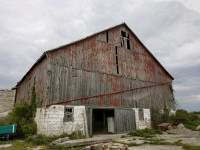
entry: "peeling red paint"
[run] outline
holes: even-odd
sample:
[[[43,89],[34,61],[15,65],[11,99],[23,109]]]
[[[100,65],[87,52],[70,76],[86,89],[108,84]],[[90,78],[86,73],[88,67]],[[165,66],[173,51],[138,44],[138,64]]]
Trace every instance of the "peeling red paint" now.
[[[134,107],[136,100],[140,103],[149,99],[156,105],[162,102],[162,99],[158,99],[161,91],[164,100],[170,98],[168,85],[162,86],[158,89],[154,87],[149,87],[145,90],[141,89],[135,89],[137,87],[148,86],[152,84],[158,84],[172,82],[172,78],[166,72],[157,61],[137,38],[137,37],[130,32],[130,29],[124,25],[108,30],[108,44],[106,38],[106,32],[102,32],[98,34],[71,44],[53,50],[46,53],[47,58],[36,65],[28,75],[31,79],[30,86],[33,86],[34,77],[36,77],[36,92],[39,96],[38,99],[44,99],[44,104],[57,103],[64,101],[69,104],[78,105],[120,106]],[[28,87],[24,79],[17,91],[17,101],[24,99],[28,99]],[[129,33],[130,43],[131,50],[128,50],[126,45],[121,46],[121,30]],[[134,89],[136,91],[119,92],[130,89]],[[118,66],[119,72],[117,72],[117,68],[116,55],[118,58]],[[148,92],[149,98],[143,96]],[[117,93],[113,95],[105,94],[107,93]],[[100,95],[100,97],[94,96],[91,95]],[[170,102],[169,105],[173,105]],[[116,47],[117,49],[117,55],[116,52]]]

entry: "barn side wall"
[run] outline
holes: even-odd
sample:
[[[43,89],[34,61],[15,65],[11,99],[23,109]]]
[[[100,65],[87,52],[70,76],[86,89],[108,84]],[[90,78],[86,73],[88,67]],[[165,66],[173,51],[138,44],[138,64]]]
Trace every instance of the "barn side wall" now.
[[[14,106],[15,94],[15,90],[0,90],[0,118],[3,118],[11,111]]]

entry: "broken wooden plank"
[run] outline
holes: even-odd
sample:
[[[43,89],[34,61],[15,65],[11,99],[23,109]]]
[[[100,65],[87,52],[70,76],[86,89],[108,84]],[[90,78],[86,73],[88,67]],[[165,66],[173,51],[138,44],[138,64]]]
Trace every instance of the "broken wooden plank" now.
[[[108,143],[112,141],[112,139],[110,138],[105,138],[96,137],[92,138],[82,139],[76,140],[72,140],[63,142],[58,144],[59,145],[67,148],[68,147],[74,147],[83,146],[95,144],[102,143]]]

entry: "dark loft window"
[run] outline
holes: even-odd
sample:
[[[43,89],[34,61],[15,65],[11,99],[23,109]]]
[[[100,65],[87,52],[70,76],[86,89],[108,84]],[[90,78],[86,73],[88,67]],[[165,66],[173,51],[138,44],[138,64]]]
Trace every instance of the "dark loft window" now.
[[[118,59],[118,51],[116,46],[115,48],[116,58],[116,62],[117,74],[119,74],[119,70]]]
[[[108,30],[106,33],[106,41],[108,44]]]
[[[144,116],[143,109],[139,109],[138,114],[139,112],[139,120],[144,120]]]
[[[128,38],[127,41],[127,49],[130,50],[130,42]]]
[[[126,32],[125,31],[121,31],[121,35],[122,37],[126,37]]]
[[[129,33],[125,32],[126,31],[121,31],[121,47],[124,47],[128,49],[129,51],[130,49],[130,44]]]
[[[66,106],[64,113],[64,122],[72,122],[73,120],[73,108],[67,108]]]

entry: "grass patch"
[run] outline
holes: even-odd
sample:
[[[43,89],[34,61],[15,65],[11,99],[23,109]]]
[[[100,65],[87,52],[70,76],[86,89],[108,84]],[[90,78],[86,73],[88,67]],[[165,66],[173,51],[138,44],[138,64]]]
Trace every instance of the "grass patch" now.
[[[66,137],[70,137],[68,138],[72,140],[76,139],[80,139],[84,138],[84,137],[81,131],[74,131],[76,132],[71,132],[73,133],[69,135],[65,133],[64,133],[58,136],[51,136],[37,135],[36,137],[32,136],[29,137],[24,140],[27,142],[31,142],[35,145],[49,145],[49,144],[57,139]]]
[[[133,136],[138,136],[147,138],[151,138],[155,136],[157,134],[162,134],[162,132],[158,130],[151,129],[145,128],[146,129],[138,130],[134,131],[129,133],[128,135]]]
[[[200,146],[196,146],[186,145],[184,144],[182,147],[187,150],[200,150]]]
[[[10,144],[12,142],[10,141],[0,141],[0,145],[6,144]]]
[[[76,139],[81,139],[85,138],[81,131],[74,131],[76,132],[72,132],[72,134],[68,135],[69,139],[73,140]]]
[[[51,136],[37,135],[36,137],[32,136],[29,137],[24,140],[27,142],[31,142],[35,145],[47,145],[54,141],[55,140],[59,138],[63,138],[69,136],[67,134],[63,134],[59,136]]]
[[[34,146],[32,145],[34,144],[30,143],[23,142],[16,140],[11,143],[13,145],[11,147],[1,148],[0,149],[1,150],[22,150],[27,148],[27,147],[31,148]]]
[[[128,147],[139,146],[143,145],[143,143],[140,144],[134,143],[133,142],[131,143],[126,144]]]
[[[195,130],[198,125],[200,125],[200,119],[192,121],[190,121],[190,122],[185,124],[185,127],[192,130]]]

